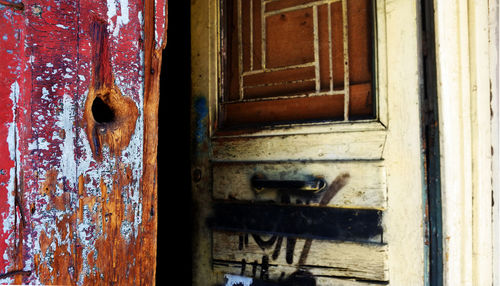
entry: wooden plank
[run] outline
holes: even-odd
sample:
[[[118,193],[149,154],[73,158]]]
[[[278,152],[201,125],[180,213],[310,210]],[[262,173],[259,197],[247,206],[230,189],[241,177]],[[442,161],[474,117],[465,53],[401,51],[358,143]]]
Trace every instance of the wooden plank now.
[[[376,117],[372,79],[373,62],[372,11],[370,1],[362,0],[351,0],[346,7],[348,14],[343,15],[341,2],[337,1],[280,1],[264,2],[264,10],[258,11],[261,6],[249,1],[227,1],[229,12],[223,28],[224,53],[223,88],[225,93],[222,100],[219,128],[225,129],[244,128],[252,128],[259,125],[299,122],[357,120]],[[261,99],[266,97],[267,101],[241,101],[245,99]],[[285,10],[267,11],[274,6]],[[343,27],[349,24],[349,34]],[[261,70],[254,70],[254,62]],[[277,82],[276,75],[281,79]]]
[[[307,94],[307,91],[314,87],[314,81],[304,81],[296,83],[291,83],[286,85],[268,86],[249,88],[245,90],[249,97],[257,97],[257,95],[265,97],[277,96],[279,99],[272,100],[258,101],[239,102],[224,104],[223,116],[228,120],[223,123],[222,128],[239,128],[252,127],[260,125],[283,124],[325,121],[339,121],[343,120],[344,94],[338,94],[306,97],[306,96],[287,98],[279,98],[283,93],[292,91],[301,94]]]
[[[218,271],[224,271],[224,267],[231,267],[231,265],[226,265],[222,266],[216,263],[213,268],[220,273],[216,273],[221,277],[217,280],[225,281],[225,286],[240,285],[239,282],[246,286],[269,286],[292,285],[311,286],[315,285],[328,286],[361,286],[384,285],[389,284],[385,282],[375,281],[357,280],[353,278],[323,277],[316,277],[308,275],[308,272],[303,272],[297,271],[296,275],[285,278],[280,276],[277,281],[263,280],[257,278],[231,274],[224,274]]]
[[[288,160],[292,161],[297,160],[305,161],[316,160],[380,160],[384,149],[386,138],[386,132],[383,130],[368,130],[370,131],[352,132],[324,133],[311,135],[303,134],[288,136],[235,137],[222,137],[216,138],[212,141],[213,157],[213,161],[228,161],[236,159],[239,161],[271,161]],[[308,139],[314,137],[313,141]]]
[[[316,280],[317,284],[315,285],[330,286],[372,286],[389,285],[389,282],[383,283],[385,282],[373,281],[360,280],[352,279],[341,279],[334,277],[317,277]]]
[[[322,177],[329,185],[339,174],[350,174],[347,184],[329,201],[328,206],[338,207],[361,208],[385,209],[387,204],[385,167],[383,161],[350,162],[253,162],[241,163],[235,162],[215,163],[212,168],[213,186],[213,198],[223,200],[260,201],[269,201],[280,202],[282,194],[276,190],[269,190],[258,194],[252,189],[251,178],[256,174],[264,174],[268,179],[281,180],[301,180],[316,176]],[[303,204],[318,205],[321,198],[321,193],[317,196],[302,196],[288,193],[291,205],[299,201]]]
[[[283,83],[291,81],[297,81],[310,79],[314,79],[314,66],[303,66],[305,67],[290,68],[275,70],[269,70],[257,71],[243,75],[243,83],[245,87],[260,85],[265,84],[270,84]]]
[[[23,90],[23,84],[25,80],[25,64],[24,59],[25,47],[23,43],[25,35],[24,26],[24,18],[21,10],[13,6],[0,5],[0,56],[1,60],[0,67],[0,112],[0,210],[2,226],[0,230],[0,275],[10,281],[28,274],[23,267],[21,252],[25,241],[20,234],[24,226],[21,215],[23,210],[20,203],[19,188],[19,166],[16,162],[19,158],[19,131],[17,121],[18,117],[23,117],[24,101],[21,97]]]
[[[14,22],[1,26],[2,33],[8,26],[17,29],[19,66],[15,75],[7,74],[9,68],[1,66],[2,78],[18,81],[17,98],[12,104],[17,105],[14,134],[8,137],[9,150],[14,150],[17,170],[15,180],[8,186],[12,198],[5,201],[15,204],[9,210],[1,209],[7,232],[15,232],[14,240],[7,240],[10,248],[2,252],[2,258],[8,257],[10,266],[0,278],[0,283],[13,284],[91,284],[124,283],[151,284],[155,281],[156,257],[156,159],[158,84],[162,48],[165,44],[165,1],[110,1],[106,2],[84,1],[46,1],[42,4],[28,0],[23,2],[22,18],[18,18],[19,28]],[[7,12],[0,4],[0,11],[10,20]],[[25,80],[18,80],[19,75],[23,75]]]
[[[305,269],[315,276],[332,276],[354,278],[369,280],[387,281],[388,273],[386,262],[387,258],[387,246],[378,244],[361,244],[345,242],[332,242],[317,240],[312,241],[307,258],[300,266],[299,262],[306,240],[302,239],[281,238],[277,237],[272,241],[273,237],[267,236],[256,237],[250,234],[213,232],[213,256],[216,271],[253,277],[261,277],[276,280],[283,276],[287,277],[299,269]],[[269,242],[265,244],[255,242],[260,240]]]
[[[287,204],[259,203],[216,202],[213,206],[213,216],[207,221],[212,229],[237,232],[242,231],[254,233],[296,237],[312,239],[319,239],[364,242],[382,242],[382,236],[383,230],[381,225],[382,211],[365,209],[355,209],[309,206],[292,206]]]
[[[76,56],[78,49],[77,19],[78,3],[67,1],[47,1],[42,5],[34,1],[24,1],[25,6],[26,36],[24,44],[26,48],[25,61],[27,65],[27,77],[31,80],[23,83],[25,91],[20,97],[30,106],[25,118],[18,118],[19,130],[31,130],[19,134],[20,141],[19,145],[20,187],[24,212],[23,217],[26,224],[19,236],[26,240],[22,251],[24,268],[31,271],[31,275],[14,279],[15,283],[24,284],[57,282],[63,284],[68,284],[78,279],[71,274],[80,273],[82,268],[78,261],[74,260],[68,248],[75,242],[75,225],[76,201],[74,195],[77,189],[75,148],[74,143],[76,129],[73,123],[75,119],[75,103],[79,82],[78,76],[79,64]],[[74,272],[60,271],[58,277],[51,276],[49,268],[70,269]],[[52,243],[58,236],[58,244]],[[46,263],[53,254],[50,264]]]
[[[316,2],[331,3],[339,1],[339,0],[290,0],[282,1],[284,0],[279,0],[277,1],[273,1],[266,4],[266,12],[271,12],[279,10],[294,8],[297,6],[301,7],[302,5],[307,6],[317,5],[323,3],[314,3]]]
[[[310,63],[314,61],[314,48],[313,21],[313,12],[311,8],[306,8],[267,17],[265,22],[266,26],[265,30],[266,40],[265,44],[266,52],[266,68],[272,68],[296,65]],[[295,47],[292,49],[289,47]]]

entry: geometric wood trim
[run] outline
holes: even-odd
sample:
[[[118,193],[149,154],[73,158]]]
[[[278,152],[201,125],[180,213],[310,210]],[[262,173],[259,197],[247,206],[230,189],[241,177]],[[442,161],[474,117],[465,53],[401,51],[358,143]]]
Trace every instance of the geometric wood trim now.
[[[295,0],[291,1],[239,0],[226,0],[226,24],[223,33],[223,64],[221,109],[223,126],[235,126],[249,124],[266,124],[279,122],[336,120],[347,121],[362,117],[374,117],[374,108],[372,74],[373,57],[372,24],[372,5],[370,0]],[[351,93],[353,84],[363,84],[370,87],[369,91],[362,94],[361,100],[352,101]],[[271,113],[280,115],[276,117],[266,112],[257,112],[262,109],[272,110],[284,106],[280,109]],[[241,109],[247,109],[247,102],[250,107],[247,115],[240,117]],[[279,101],[275,106],[268,107],[273,99]],[[309,106],[309,100],[317,102],[319,106]],[[301,107],[288,109],[288,103]],[[313,97],[323,97],[331,99],[309,99]],[[239,105],[243,107],[234,109]]]

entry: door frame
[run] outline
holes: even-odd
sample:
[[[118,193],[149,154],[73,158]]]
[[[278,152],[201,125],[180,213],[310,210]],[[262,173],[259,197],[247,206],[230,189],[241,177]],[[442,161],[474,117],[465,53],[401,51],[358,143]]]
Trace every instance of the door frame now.
[[[456,1],[434,1],[438,107],[439,115],[440,161],[443,226],[443,277],[444,285],[491,285],[493,273],[492,236],[492,153],[490,89],[489,19],[490,14],[488,1],[478,1],[458,0]],[[498,82],[495,77],[491,82]]]

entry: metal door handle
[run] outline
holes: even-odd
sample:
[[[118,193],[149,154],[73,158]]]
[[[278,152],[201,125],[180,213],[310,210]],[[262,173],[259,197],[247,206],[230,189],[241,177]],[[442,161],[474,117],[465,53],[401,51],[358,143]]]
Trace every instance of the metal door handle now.
[[[260,193],[266,190],[272,189],[276,190],[291,191],[298,191],[311,194],[315,194],[324,190],[327,186],[327,182],[323,178],[319,177],[315,177],[309,180],[268,180],[265,176],[260,174],[257,174],[252,177],[251,182],[253,188],[256,193]]]

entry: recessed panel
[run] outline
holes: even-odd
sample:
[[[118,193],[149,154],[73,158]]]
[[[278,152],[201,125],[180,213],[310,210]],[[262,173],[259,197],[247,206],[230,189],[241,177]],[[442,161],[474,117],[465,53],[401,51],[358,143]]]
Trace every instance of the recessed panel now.
[[[373,71],[373,26],[372,3],[368,0],[328,0],[316,1],[310,0],[274,1],[252,0],[224,0],[226,10],[223,14],[222,53],[222,78],[219,125],[223,129],[241,128],[288,123],[295,123],[317,121],[348,121],[374,118],[375,110]],[[362,94],[349,94],[360,90],[358,86],[371,89]]]

